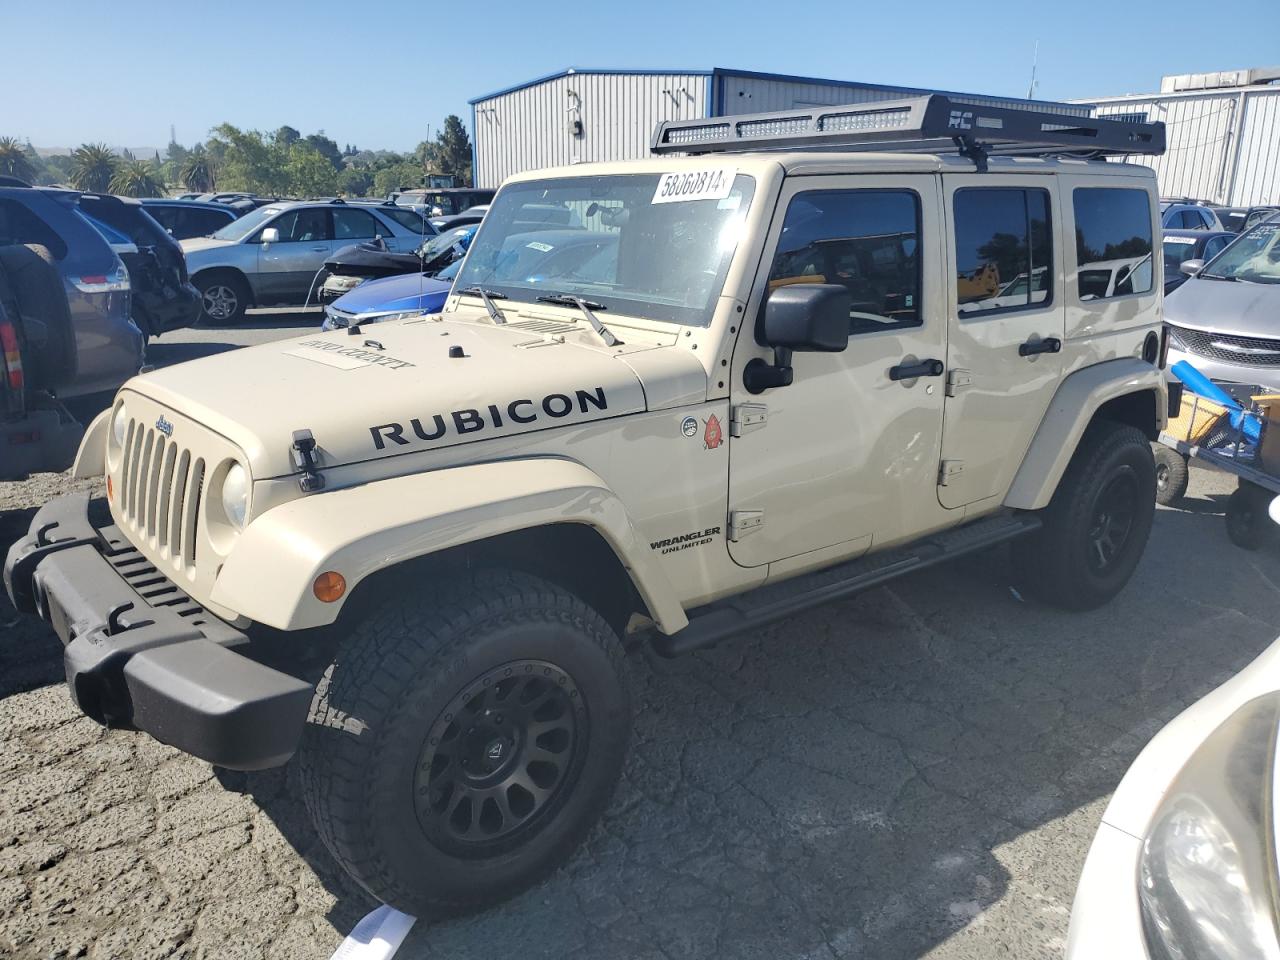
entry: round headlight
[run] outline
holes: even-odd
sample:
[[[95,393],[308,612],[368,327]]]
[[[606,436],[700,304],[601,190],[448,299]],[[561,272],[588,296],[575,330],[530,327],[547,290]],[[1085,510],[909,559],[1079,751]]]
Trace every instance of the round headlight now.
[[[242,529],[246,518],[249,494],[249,479],[247,471],[237,462],[230,467],[223,481],[221,492],[221,503],[226,516],[230,523],[238,529]]]
[[[122,403],[117,409],[113,417],[111,426],[113,439],[117,447],[123,447],[125,443],[127,434],[128,418],[127,412],[125,407]]]

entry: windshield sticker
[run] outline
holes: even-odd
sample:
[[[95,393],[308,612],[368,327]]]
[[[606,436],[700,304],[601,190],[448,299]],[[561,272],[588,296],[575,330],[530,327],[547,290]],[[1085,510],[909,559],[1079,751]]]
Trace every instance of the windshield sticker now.
[[[663,174],[660,178],[651,202],[653,204],[702,200],[723,200],[729,196],[736,174],[736,168],[731,167],[718,168]]]
[[[1193,238],[1167,237],[1164,238],[1164,244],[1192,245],[1196,242]]]
[[[526,243],[526,247],[544,253],[550,252],[554,249],[553,245],[537,241]]]

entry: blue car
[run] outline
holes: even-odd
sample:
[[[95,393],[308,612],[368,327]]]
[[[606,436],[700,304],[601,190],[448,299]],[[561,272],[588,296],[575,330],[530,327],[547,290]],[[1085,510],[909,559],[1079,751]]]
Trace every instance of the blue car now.
[[[346,328],[356,323],[366,324],[439,311],[445,303],[461,261],[456,261],[433,277],[418,273],[404,274],[366,281],[325,307],[325,318],[321,329],[326,331]]]

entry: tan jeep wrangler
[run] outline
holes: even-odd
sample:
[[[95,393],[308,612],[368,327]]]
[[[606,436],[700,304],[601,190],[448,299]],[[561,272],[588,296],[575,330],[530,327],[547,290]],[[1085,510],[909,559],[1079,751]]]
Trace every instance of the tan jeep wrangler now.
[[[1096,157],[1163,150],[1163,127],[965,105],[939,97],[775,115],[667,123],[655,133],[654,159],[525,173],[501,187],[442,313],[302,337],[154,371],[131,380],[86,435],[76,472],[105,475],[111,522],[95,527],[85,497],[50,502],[7,556],[4,579],[17,608],[46,618],[63,641],[71,696],[99,722],[136,728],[218,765],[254,770],[297,757],[315,825],[334,856],[371,894],[408,912],[475,907],[523,888],[567,857],[605,807],[622,765],[631,727],[622,638],[629,634],[672,656],[964,553],[1011,540],[1018,572],[1039,599],[1073,609],[1097,607],[1121,591],[1141,557],[1153,519],[1155,479],[1150,443],[1165,422],[1156,182],[1152,170]],[[299,648],[326,652],[320,671],[280,670]],[[1097,262],[1110,272],[1106,287],[1081,283]]]

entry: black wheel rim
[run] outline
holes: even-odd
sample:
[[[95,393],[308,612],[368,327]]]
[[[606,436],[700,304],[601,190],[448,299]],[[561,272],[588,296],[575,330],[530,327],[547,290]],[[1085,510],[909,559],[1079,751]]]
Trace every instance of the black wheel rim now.
[[[423,831],[441,848],[461,856],[482,857],[524,841],[556,809],[577,776],[575,760],[586,737],[587,718],[578,689],[567,672],[546,661],[524,660],[501,665],[471,683],[443,709],[430,729],[420,755],[414,782],[415,811]]]
[[[1104,573],[1111,569],[1123,552],[1133,528],[1138,506],[1139,484],[1131,471],[1126,470],[1109,479],[1095,501],[1087,537],[1089,566],[1096,573]]]

